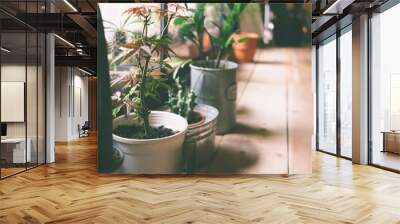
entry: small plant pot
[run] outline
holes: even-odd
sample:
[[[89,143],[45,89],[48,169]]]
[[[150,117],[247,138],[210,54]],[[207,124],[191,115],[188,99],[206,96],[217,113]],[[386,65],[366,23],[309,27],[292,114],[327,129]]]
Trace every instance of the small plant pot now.
[[[233,39],[233,46],[232,44],[233,52],[234,56],[239,63],[253,62],[254,56],[256,52],[258,44],[259,36],[258,34],[254,33],[236,33],[238,34],[234,34]],[[240,38],[241,39],[246,37],[247,41],[239,42]]]
[[[204,118],[202,121],[191,124],[189,124],[184,143],[183,164],[184,171],[188,173],[192,173],[198,168],[204,167],[206,165],[211,161],[215,154],[215,141],[216,127],[218,115],[218,110],[214,107],[207,105],[199,104],[194,108],[194,112],[200,113]]]
[[[216,63],[213,61],[195,61],[190,65],[191,69],[191,87],[196,95],[196,103],[210,105],[214,107],[219,111],[219,115],[217,125],[217,134],[224,134],[230,131],[235,126],[236,120],[236,99],[237,95],[236,88],[237,88],[236,73],[238,65],[236,63],[228,61],[221,61],[221,67],[217,68],[210,67],[210,63]]]
[[[179,131],[176,134],[166,137],[154,139],[134,139],[126,138],[113,134],[113,139],[114,147],[122,151],[124,155],[122,163],[118,170],[115,172],[131,174],[175,174],[179,172],[179,167],[181,163],[182,147],[187,129],[188,125],[186,120],[180,116],[173,113],[160,111],[152,111],[149,118],[150,125],[154,127],[160,126],[162,125],[175,131]],[[134,114],[131,114],[127,117],[124,115],[113,120],[113,129],[121,125],[129,125],[138,122],[133,119]]]

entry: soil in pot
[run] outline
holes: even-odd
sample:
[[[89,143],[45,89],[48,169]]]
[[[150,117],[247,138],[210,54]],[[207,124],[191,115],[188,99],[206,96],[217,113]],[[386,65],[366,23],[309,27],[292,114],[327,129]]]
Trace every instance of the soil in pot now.
[[[115,134],[122,137],[132,139],[148,139],[161,138],[171,136],[177,133],[178,132],[168,128],[164,127],[166,126],[151,127],[150,134],[149,136],[145,136],[144,132],[143,127],[139,125],[134,124],[132,125],[121,125],[114,129],[113,132]]]
[[[199,112],[193,111],[189,117],[188,122],[189,125],[195,125],[203,123],[205,120],[205,119],[204,115]]]

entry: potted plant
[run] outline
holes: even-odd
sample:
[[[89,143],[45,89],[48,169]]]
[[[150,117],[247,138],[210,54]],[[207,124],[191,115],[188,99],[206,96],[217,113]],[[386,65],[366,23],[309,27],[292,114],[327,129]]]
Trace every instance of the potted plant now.
[[[179,65],[173,74],[174,85],[170,88],[168,105],[171,111],[184,117],[188,122],[188,130],[185,138],[182,165],[183,170],[189,173],[194,172],[196,168],[206,165],[213,157],[215,153],[215,142],[216,126],[218,114],[218,110],[210,105],[202,104],[195,104],[196,95],[190,88],[188,85],[188,80],[185,71],[187,64],[191,62],[191,60],[187,60]]]
[[[240,16],[240,20],[241,26],[245,26],[249,24],[254,24],[254,27],[247,28],[247,30],[255,30],[255,32],[245,32],[242,30],[240,30],[233,35],[233,42],[232,47],[233,51],[233,55],[236,61],[240,63],[247,62],[252,62],[258,46],[258,42],[260,38],[260,34],[256,33],[258,29],[263,28],[258,26],[262,25],[256,21],[261,20],[261,5],[264,6],[263,4],[249,4],[244,10]],[[241,41],[245,39],[247,41]]]
[[[227,60],[231,53],[234,33],[238,31],[238,20],[241,13],[246,6],[246,3],[224,3],[227,12],[223,16],[222,25],[215,24],[219,30],[219,35],[213,35],[208,32],[204,24],[205,19],[204,10],[205,4],[199,4],[199,10],[196,10],[191,19],[182,22],[182,27],[180,31],[181,35],[195,44],[203,53],[191,63],[191,87],[197,96],[196,103],[212,105],[217,108],[220,114],[217,125],[217,133],[222,134],[226,133],[234,127],[236,120],[236,72],[238,65],[234,62]],[[212,46],[209,52],[203,52],[202,42],[204,35],[208,35]],[[247,41],[245,39],[240,39],[239,42]]]
[[[240,63],[253,62],[254,55],[255,55],[258,44],[259,36],[257,33],[241,32],[237,33],[235,33],[233,37],[233,44],[232,46],[233,50],[233,54],[236,60]],[[241,41],[245,39],[247,41]]]
[[[159,56],[161,52],[169,51],[170,39],[164,34],[170,22],[177,16],[178,9],[171,11],[150,6],[142,6],[129,8],[125,13],[139,19],[143,25],[142,34],[122,45],[122,53],[111,60],[111,67],[128,62],[132,65],[129,71],[120,72],[114,71],[114,78],[111,82],[111,86],[114,90],[113,101],[113,114],[115,118],[113,122],[113,145],[124,153],[123,161],[119,170],[121,172],[136,174],[172,174],[178,172],[182,150],[182,146],[187,128],[187,121],[182,117],[173,113],[162,111],[150,111],[147,98],[159,100],[158,88],[168,88],[165,76],[171,72],[172,68],[165,60],[161,60]],[[156,18],[167,17],[167,25],[160,35],[149,35],[149,28]],[[123,108],[125,115],[117,116]]]

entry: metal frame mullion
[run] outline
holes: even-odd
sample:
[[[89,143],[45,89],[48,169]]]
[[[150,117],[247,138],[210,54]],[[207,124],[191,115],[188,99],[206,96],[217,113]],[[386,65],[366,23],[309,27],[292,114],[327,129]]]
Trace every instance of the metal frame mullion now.
[[[316,76],[315,80],[316,84],[316,117],[316,149],[319,150],[319,43],[318,45],[317,43],[315,52],[316,52],[315,58],[316,68],[315,67],[316,71],[315,72]]]
[[[368,66],[367,73],[367,78],[368,88],[367,92],[368,92],[367,98],[368,106],[367,104],[368,110],[367,114],[368,120],[367,128],[368,130],[368,157],[367,161],[369,165],[373,165],[373,157],[372,126],[372,66],[371,62],[372,50],[372,31],[371,27],[372,13],[368,11],[368,23],[367,40],[368,44],[367,65]]]
[[[44,142],[44,164],[48,163],[47,162],[47,144],[48,146],[47,139],[47,124],[48,126],[47,117],[47,85],[47,78],[48,74],[47,69],[47,60],[48,62],[47,53],[47,45],[48,41],[47,41],[49,33],[45,32],[44,33],[44,43],[42,42],[44,45],[44,51],[41,52],[45,54],[43,55],[42,60],[44,59],[44,66],[42,63],[43,68],[42,69],[42,82],[44,82],[44,101],[43,99],[44,105],[44,118],[42,117],[44,120],[44,132],[43,136]],[[48,13],[48,0],[45,0],[45,13]]]
[[[340,40],[341,32],[339,29],[336,33],[336,152],[337,156],[341,157],[341,106],[340,108],[341,100],[341,74],[341,70],[340,59],[341,61],[340,54]]]
[[[27,152],[28,146],[27,137],[28,139],[28,130],[27,123],[28,125],[27,114],[27,94],[28,68],[28,26],[25,22],[26,26],[25,24],[25,85],[24,92],[25,90],[24,97],[24,110],[25,130],[25,170],[28,170],[27,160],[28,158]],[[28,2],[29,1],[25,0],[25,21],[27,21],[27,6]]]
[[[39,34],[40,33],[36,32],[36,55],[37,59],[36,64],[36,166],[40,165],[39,164]],[[39,1],[37,0],[36,3],[36,12],[39,13]]]

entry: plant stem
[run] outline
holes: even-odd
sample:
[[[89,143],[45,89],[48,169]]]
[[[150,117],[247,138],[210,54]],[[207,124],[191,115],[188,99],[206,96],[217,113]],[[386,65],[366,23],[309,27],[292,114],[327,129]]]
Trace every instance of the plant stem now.
[[[222,55],[224,49],[222,48],[220,48],[218,52],[218,54],[216,60],[216,67],[214,68],[219,68]]]
[[[146,84],[148,67],[150,59],[151,58],[147,58],[143,70],[142,77],[142,81],[140,91],[141,106],[142,110],[143,127],[145,132],[145,136],[148,137],[150,137],[150,127],[149,120],[150,110],[148,109],[146,101],[144,91],[145,93],[145,88]]]
[[[199,58],[202,59],[203,57],[203,43],[204,33],[199,33],[198,31],[197,35],[199,39],[198,38]]]
[[[163,37],[165,34],[166,30],[167,30],[172,19],[172,17],[168,17],[167,22],[162,31],[160,35],[160,37]]]

